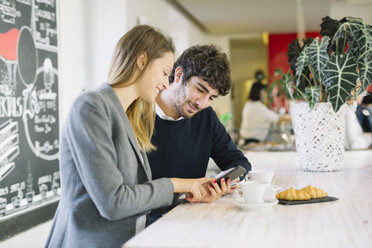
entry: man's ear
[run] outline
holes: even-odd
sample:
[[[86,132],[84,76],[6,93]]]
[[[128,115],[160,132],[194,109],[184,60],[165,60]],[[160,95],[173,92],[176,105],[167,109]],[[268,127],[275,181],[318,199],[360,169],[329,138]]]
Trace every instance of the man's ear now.
[[[141,71],[145,68],[147,61],[147,53],[145,52],[141,52],[137,58],[137,61],[136,62],[138,70]]]
[[[179,82],[181,83],[182,82],[183,72],[182,68],[179,66],[175,69],[174,78],[174,82],[178,83]]]

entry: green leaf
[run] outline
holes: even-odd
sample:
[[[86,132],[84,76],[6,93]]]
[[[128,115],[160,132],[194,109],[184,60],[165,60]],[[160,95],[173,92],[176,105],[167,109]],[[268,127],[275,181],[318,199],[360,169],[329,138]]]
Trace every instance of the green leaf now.
[[[317,102],[319,102],[321,87],[319,86],[310,86],[305,89],[305,92],[307,96],[309,101],[309,105],[311,109],[314,107]]]
[[[346,47],[346,42],[348,41],[349,46],[348,50],[352,51],[352,53],[353,53],[358,50],[358,46],[354,41],[359,37],[359,33],[364,29],[366,28],[366,26],[362,20],[363,19],[351,17],[348,17],[344,19],[346,20],[346,21],[342,23],[332,39],[331,43],[335,45],[338,43],[338,46],[339,50],[334,50],[340,53],[342,53]]]
[[[289,71],[288,73],[284,74],[283,77],[283,82],[285,83],[286,91],[288,95],[287,97],[289,96],[293,101],[294,99],[293,94],[294,88],[293,81],[291,79],[291,75]]]
[[[366,56],[372,52],[372,33],[371,33],[366,29],[365,29],[358,33],[358,36],[355,42],[356,42],[357,47],[359,48],[357,52],[357,56],[358,60],[361,59]]]
[[[337,112],[344,103],[350,98],[351,94],[351,90],[357,86],[356,83],[358,76],[356,69],[357,64],[354,57],[349,54],[346,54],[338,56],[332,54],[330,59],[327,63],[327,65],[324,71],[324,79],[323,84],[327,87],[325,92],[329,93],[329,101],[331,102],[333,109]]]
[[[303,70],[309,65],[309,61],[308,57],[307,50],[308,47],[304,47],[296,61],[296,76],[295,74],[296,82],[296,87],[298,87],[300,85],[301,81],[301,79],[304,75]]]
[[[354,34],[366,28],[366,26],[364,23],[362,19],[358,18],[348,17],[347,21],[341,24],[339,28],[335,34],[333,38],[334,40],[342,37],[344,33],[350,33]]]
[[[301,52],[301,47],[299,43],[298,39],[294,39],[288,46],[288,49],[287,54],[289,66],[292,71],[293,75],[297,74],[296,73],[296,62],[298,57]]]
[[[329,41],[329,37],[326,36],[322,38],[321,42],[319,42],[319,37],[316,37],[307,49],[307,53],[313,72],[317,75],[312,76],[317,78],[318,82],[321,82],[324,74],[324,69],[329,58],[327,51],[327,49]]]
[[[323,18],[322,19],[320,35],[324,36],[328,36],[328,37],[332,38],[338,29],[340,25],[340,23],[338,20],[330,18],[331,17],[327,16]]]
[[[371,84],[372,84],[372,51],[367,55],[369,56],[365,56],[360,60],[358,61],[359,73],[360,80],[362,84],[362,90],[366,90],[367,87]]]

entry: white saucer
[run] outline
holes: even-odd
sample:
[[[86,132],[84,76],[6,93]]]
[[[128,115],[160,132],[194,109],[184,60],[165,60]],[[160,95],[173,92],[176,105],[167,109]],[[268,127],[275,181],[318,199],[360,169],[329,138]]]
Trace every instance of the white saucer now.
[[[249,204],[242,201],[233,201],[233,204],[243,210],[248,211],[267,211],[272,210],[275,205],[277,205],[279,201],[277,199],[273,200],[275,199],[269,201],[265,201],[264,203],[253,204]]]

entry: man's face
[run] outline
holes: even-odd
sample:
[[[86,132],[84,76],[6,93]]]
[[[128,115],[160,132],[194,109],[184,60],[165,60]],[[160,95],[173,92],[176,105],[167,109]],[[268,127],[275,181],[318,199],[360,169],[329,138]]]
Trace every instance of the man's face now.
[[[190,118],[200,111],[210,106],[214,98],[218,97],[218,90],[213,88],[205,81],[201,78],[196,76],[192,76],[184,85],[180,81],[177,88],[175,96],[175,107],[178,112],[182,117],[186,118]]]

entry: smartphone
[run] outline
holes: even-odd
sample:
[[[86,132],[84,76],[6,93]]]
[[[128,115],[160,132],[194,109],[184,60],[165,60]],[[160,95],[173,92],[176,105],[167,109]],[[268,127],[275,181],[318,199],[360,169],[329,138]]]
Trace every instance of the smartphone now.
[[[232,181],[240,176],[245,173],[246,173],[246,169],[243,167],[239,165],[238,166],[231,168],[216,176],[219,178],[216,181],[220,187],[222,187],[221,186],[220,182],[222,178],[224,178],[226,182],[229,178]]]

